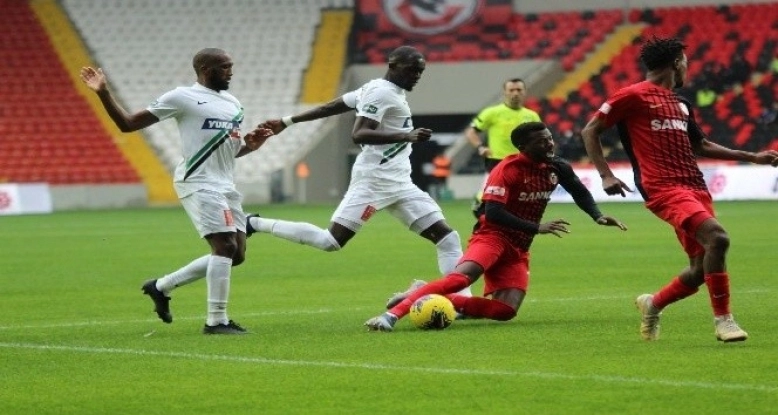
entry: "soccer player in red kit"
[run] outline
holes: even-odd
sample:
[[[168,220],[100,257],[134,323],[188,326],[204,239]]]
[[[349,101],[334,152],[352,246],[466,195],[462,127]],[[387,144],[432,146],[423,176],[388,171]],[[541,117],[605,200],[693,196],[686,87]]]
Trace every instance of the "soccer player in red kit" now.
[[[490,173],[486,183],[476,225],[465,252],[453,272],[439,279],[405,293],[402,299],[387,312],[372,318],[364,324],[371,330],[391,331],[398,320],[409,313],[412,303],[426,294],[446,295],[459,313],[469,317],[506,321],[514,318],[524,299],[529,281],[529,248],[536,234],[552,234],[559,237],[568,232],[566,219],[557,219],[544,223],[540,222],[553,190],[559,185],[569,192],[578,206],[600,225],[615,226],[626,231],[626,226],[616,219],[602,214],[589,191],[581,182],[568,162],[554,155],[554,142],[550,132],[542,122],[527,122],[515,128],[511,135],[511,142],[522,152],[504,158]],[[455,293],[473,284],[482,274],[485,280],[484,297],[467,297]]]
[[[661,310],[670,304],[696,293],[701,285],[706,284],[712,306],[716,338],[723,342],[744,341],[748,336],[735,321],[730,311],[730,290],[725,258],[730,241],[727,233],[715,217],[711,196],[696,161],[696,155],[717,159],[765,164],[778,165],[778,151],[766,151],[755,153],[730,149],[709,141],[696,122],[690,103],[672,91],[684,84],[687,72],[686,46],[676,38],[653,38],[642,46],[640,58],[647,69],[646,79],[618,91],[603,104],[582,131],[587,154],[600,174],[604,191],[609,195],[625,194],[630,188],[613,174],[604,156],[600,139],[602,132],[616,124],[620,138],[632,165],[636,185],[650,211],[673,227],[689,259],[689,266],[656,293],[637,296],[636,305],[641,314],[640,334],[644,340],[657,340],[660,332],[659,319]]]

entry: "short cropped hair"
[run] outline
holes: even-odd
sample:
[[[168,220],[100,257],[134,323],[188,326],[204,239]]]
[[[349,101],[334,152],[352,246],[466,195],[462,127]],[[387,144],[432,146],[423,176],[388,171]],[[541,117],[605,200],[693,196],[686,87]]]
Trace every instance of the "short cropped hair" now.
[[[387,62],[391,68],[392,67],[397,64],[406,64],[411,63],[424,58],[423,54],[418,50],[411,46],[405,46],[401,46],[393,50],[387,57]]]
[[[507,79],[503,84],[503,88],[504,90],[509,83],[514,83],[521,82],[521,83],[526,85],[525,81],[523,79],[519,78],[510,78],[512,79]]]
[[[203,66],[209,66],[213,64],[217,57],[227,54],[224,50],[219,48],[204,48],[195,54],[192,64],[196,74],[200,74],[200,68]]]
[[[520,124],[511,132],[511,142],[516,148],[520,149],[526,145],[530,139],[531,133],[544,130],[548,127],[542,122],[537,122],[533,121]]]
[[[641,49],[640,56],[641,61],[649,71],[666,68],[672,66],[675,60],[679,58],[683,55],[683,51],[686,49],[686,45],[676,38],[661,38],[654,36],[653,38],[645,42]]]

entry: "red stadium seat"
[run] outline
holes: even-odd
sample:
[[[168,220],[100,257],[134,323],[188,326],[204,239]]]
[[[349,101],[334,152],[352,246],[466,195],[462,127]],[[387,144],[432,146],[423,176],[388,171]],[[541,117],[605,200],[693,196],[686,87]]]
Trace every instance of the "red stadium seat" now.
[[[137,174],[105,131],[87,104],[73,86],[71,80],[50,43],[45,31],[40,26],[27,2],[3,1],[4,24],[0,28],[0,36],[3,40],[0,50],[8,52],[0,74],[9,79],[21,73],[25,74],[25,82],[5,82],[0,88],[0,126],[11,120],[29,120],[25,122],[14,122],[11,131],[0,131],[3,137],[0,141],[0,163],[3,179],[16,182],[48,182],[54,184],[72,182],[76,177],[90,183],[112,183],[111,175],[96,174],[85,176],[80,173],[84,165],[111,162],[111,168],[121,169],[123,179],[133,182],[139,182]],[[113,157],[104,161],[101,153],[94,149],[109,148]],[[81,143],[84,136],[91,138],[85,148]]]

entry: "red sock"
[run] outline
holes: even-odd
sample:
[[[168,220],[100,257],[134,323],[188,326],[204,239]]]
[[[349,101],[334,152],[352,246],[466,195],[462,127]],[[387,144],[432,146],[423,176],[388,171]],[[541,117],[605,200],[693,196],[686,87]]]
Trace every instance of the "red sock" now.
[[[472,297],[466,296],[465,296],[456,293],[450,294],[449,294],[445,296],[451,301],[455,308],[458,312],[462,312],[463,308],[465,307],[466,301],[467,299]]]
[[[698,287],[689,287],[682,282],[679,277],[675,277],[672,281],[655,293],[652,302],[655,307],[660,310],[670,304],[694,294],[698,291]]]
[[[452,302],[457,310],[469,317],[480,318],[486,318],[501,321],[507,321],[516,316],[516,311],[510,306],[500,301],[481,297],[471,297],[454,294],[447,296]]]
[[[408,314],[413,303],[419,298],[428,294],[437,294],[444,295],[457,292],[465,288],[470,285],[470,279],[462,273],[450,273],[445,277],[432,281],[413,292],[409,296],[394,307],[388,311],[399,318],[401,318]]]
[[[730,295],[729,278],[728,273],[724,272],[720,273],[710,273],[705,275],[705,282],[707,286],[714,315],[715,316],[720,316],[730,314]]]

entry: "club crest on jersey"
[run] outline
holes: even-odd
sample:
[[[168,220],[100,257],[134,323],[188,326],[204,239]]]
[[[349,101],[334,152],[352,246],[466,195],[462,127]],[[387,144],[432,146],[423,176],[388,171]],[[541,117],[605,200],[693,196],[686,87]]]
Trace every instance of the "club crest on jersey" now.
[[[376,114],[378,110],[378,109],[376,106],[368,104],[369,105],[365,105],[362,109],[363,112],[370,114]]]
[[[505,194],[505,189],[504,187],[496,186],[487,186],[484,190],[484,194],[494,195],[499,196],[504,196]]]
[[[432,35],[451,30],[469,21],[476,16],[484,0],[383,0],[382,4],[386,15],[393,24],[405,31],[417,34]]]

